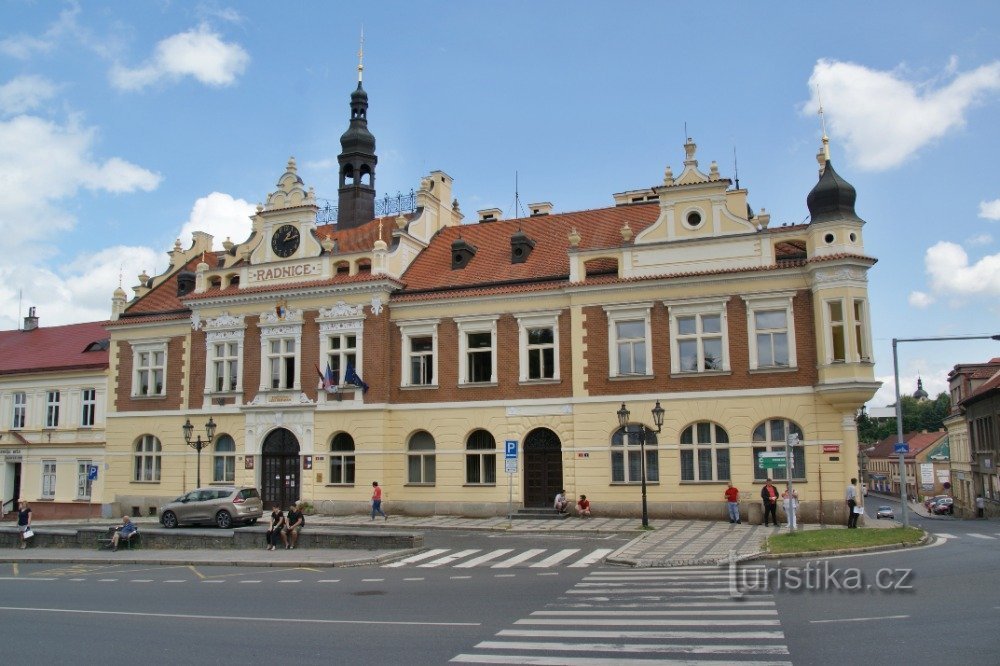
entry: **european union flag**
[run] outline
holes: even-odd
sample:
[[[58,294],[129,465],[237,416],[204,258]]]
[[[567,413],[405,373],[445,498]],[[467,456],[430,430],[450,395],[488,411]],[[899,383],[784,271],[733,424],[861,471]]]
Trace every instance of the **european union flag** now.
[[[361,388],[363,392],[368,392],[369,387],[356,372],[353,364],[348,364],[345,372],[344,379],[345,383],[354,385]]]

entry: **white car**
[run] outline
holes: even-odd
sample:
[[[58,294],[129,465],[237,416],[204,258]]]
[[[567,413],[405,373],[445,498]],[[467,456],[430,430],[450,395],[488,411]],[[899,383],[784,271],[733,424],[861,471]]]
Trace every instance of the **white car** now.
[[[890,519],[894,519],[894,511],[892,507],[887,505],[885,506],[879,506],[876,515],[877,519],[885,518]]]

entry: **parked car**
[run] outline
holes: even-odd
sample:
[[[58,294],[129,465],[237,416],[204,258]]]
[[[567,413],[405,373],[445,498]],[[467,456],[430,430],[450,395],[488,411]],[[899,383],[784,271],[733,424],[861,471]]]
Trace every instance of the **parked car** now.
[[[939,500],[948,498],[948,495],[938,495],[925,498],[924,503],[925,509],[930,511],[933,504],[937,503]]]
[[[159,513],[160,523],[167,528],[174,528],[181,524],[213,524],[226,530],[236,524],[254,524],[263,514],[263,504],[257,489],[252,487],[211,487],[196,489],[161,507]]]
[[[938,515],[953,514],[954,510],[953,502],[953,498],[947,497],[938,501],[932,505],[931,510],[934,514]]]
[[[894,519],[894,511],[892,507],[887,505],[879,506],[876,514],[876,518],[879,519],[885,518],[890,519]]]

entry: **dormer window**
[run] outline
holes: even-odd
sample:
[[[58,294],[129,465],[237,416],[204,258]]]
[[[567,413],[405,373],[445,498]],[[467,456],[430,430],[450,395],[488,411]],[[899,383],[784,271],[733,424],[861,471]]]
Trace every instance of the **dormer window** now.
[[[476,247],[468,243],[463,238],[458,238],[452,244],[452,270],[463,269],[472,259],[476,252]]]

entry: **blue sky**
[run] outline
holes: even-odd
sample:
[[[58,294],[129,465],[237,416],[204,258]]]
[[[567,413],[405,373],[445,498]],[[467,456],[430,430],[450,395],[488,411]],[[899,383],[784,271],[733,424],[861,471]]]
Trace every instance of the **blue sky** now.
[[[516,173],[522,202],[552,201],[557,212],[607,206],[613,193],[658,184],[667,165],[680,169],[686,125],[704,165],[714,159],[730,178],[737,149],[740,181],[754,209],[767,208],[774,224],[803,222],[806,196],[816,180],[820,136],[816,90],[821,89],[836,170],[857,188],[867,251],[880,260],[869,275],[877,376],[887,383],[872,404],[892,401],[891,339],[1000,333],[1000,128],[1000,7],[994,2],[839,2],[819,10],[813,3],[521,2],[76,2],[0,0],[0,232],[6,243],[0,267],[0,328],[14,328],[29,306],[36,306],[43,325],[105,319],[121,272],[127,292],[140,272],[162,273],[175,238],[187,246],[195,229],[239,241],[249,233],[248,213],[272,190],[290,155],[296,157],[301,177],[322,197],[336,199],[336,158],[356,77],[359,32],[365,30],[365,86],[370,98],[369,123],[378,143],[378,192],[410,191],[429,170],[442,169],[455,179],[455,194],[469,220],[478,209],[496,207],[512,216]],[[918,372],[932,395],[943,389],[950,366],[1000,356],[1000,342],[900,344],[901,387],[912,393]]]

